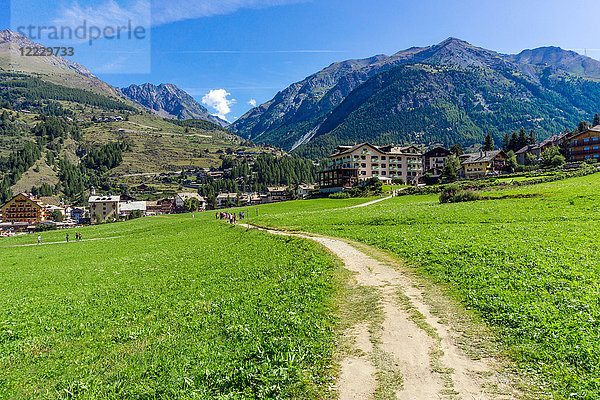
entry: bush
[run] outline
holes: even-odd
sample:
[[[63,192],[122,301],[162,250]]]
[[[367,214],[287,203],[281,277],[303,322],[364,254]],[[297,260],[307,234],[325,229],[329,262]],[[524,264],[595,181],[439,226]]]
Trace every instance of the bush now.
[[[561,155],[556,155],[552,158],[551,162],[553,167],[556,168],[563,166],[566,162],[565,157]]]
[[[140,210],[134,210],[130,213],[129,218],[130,220],[133,219],[141,218],[143,215],[142,211]]]
[[[457,185],[448,185],[442,192],[440,195],[439,200],[440,203],[451,203],[473,201],[481,199],[479,193],[473,190],[466,190],[462,189]]]
[[[347,199],[351,197],[349,193],[345,191],[341,191],[339,192],[333,193],[328,196],[331,199]]]
[[[57,230],[57,228],[56,224],[40,223],[36,225],[35,230],[37,232],[41,232],[53,230]]]
[[[64,220],[64,216],[59,210],[55,210],[50,213],[50,217],[53,221],[58,222],[63,222]]]
[[[431,185],[435,185],[439,183],[439,178],[437,177],[433,177],[432,174],[428,173],[423,176],[423,180],[425,184],[429,186]]]

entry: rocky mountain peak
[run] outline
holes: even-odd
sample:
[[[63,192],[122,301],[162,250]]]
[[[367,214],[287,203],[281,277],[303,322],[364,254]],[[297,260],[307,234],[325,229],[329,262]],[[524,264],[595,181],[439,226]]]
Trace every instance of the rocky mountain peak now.
[[[173,84],[163,83],[156,85],[149,83],[145,83],[140,85],[131,85],[128,87],[120,89],[120,92],[130,100],[154,112],[163,117],[179,119],[199,119],[209,121],[224,127],[229,125],[226,121],[210,114],[208,110],[199,103],[191,96],[186,92]]]

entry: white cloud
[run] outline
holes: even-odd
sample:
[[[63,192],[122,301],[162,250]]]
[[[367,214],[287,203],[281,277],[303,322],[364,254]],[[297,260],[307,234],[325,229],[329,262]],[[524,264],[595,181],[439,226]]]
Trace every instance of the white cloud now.
[[[254,99],[250,99],[252,100],[249,100],[248,104],[252,106],[252,107],[256,107],[257,105],[257,101]]]
[[[71,3],[69,7],[64,7],[60,10],[58,15],[53,21],[55,25],[76,27],[81,25],[85,21],[88,26],[96,26],[102,28],[109,26],[113,27],[122,26],[127,26],[131,20],[132,26],[142,26],[149,27],[151,22],[151,5],[149,0],[130,0],[127,5],[123,5],[114,0],[110,0],[93,6],[81,6],[77,0]]]
[[[258,9],[310,1],[311,0],[181,0],[174,2],[163,0],[129,0],[123,1],[109,0],[93,6],[81,6],[78,0],[74,0],[69,6],[61,9],[53,22],[60,26],[76,26],[86,20],[90,24],[102,27],[111,26],[127,25],[128,21],[133,21],[135,25],[150,26],[150,15],[152,15],[151,25],[156,26],[179,21],[233,13],[241,9],[250,8]]]
[[[176,2],[163,1],[154,1],[152,10],[153,16],[153,25],[160,25],[178,21],[233,13],[241,9],[248,8],[266,8],[303,2],[308,0],[180,0]]]
[[[215,116],[216,115],[223,119],[227,120],[226,115],[231,112],[231,105],[235,104],[236,100],[226,98],[231,95],[231,94],[224,89],[213,89],[207,94],[202,98],[202,103],[216,110]]]

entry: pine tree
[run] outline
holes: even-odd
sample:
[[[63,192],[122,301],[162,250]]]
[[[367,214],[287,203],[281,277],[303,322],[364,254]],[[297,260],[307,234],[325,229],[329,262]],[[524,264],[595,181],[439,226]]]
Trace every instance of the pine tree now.
[[[494,150],[495,147],[493,139],[489,131],[485,139],[484,144],[483,150],[486,151],[490,151]]]
[[[532,145],[537,143],[537,139],[535,134],[533,130],[531,130],[529,135],[528,142],[529,145]]]
[[[463,154],[463,152],[462,147],[458,144],[456,144],[452,146],[450,150],[452,154],[456,155],[454,156],[459,156]]]
[[[594,115],[593,124],[594,127],[600,125],[600,115],[597,113]]]
[[[517,147],[515,149],[511,149],[515,151],[515,152],[519,150],[528,144],[528,141],[527,134],[524,128],[521,128],[519,132],[518,141]]]
[[[510,137],[508,133],[506,133],[503,140],[503,145],[502,147],[505,152],[509,151],[510,149]]]

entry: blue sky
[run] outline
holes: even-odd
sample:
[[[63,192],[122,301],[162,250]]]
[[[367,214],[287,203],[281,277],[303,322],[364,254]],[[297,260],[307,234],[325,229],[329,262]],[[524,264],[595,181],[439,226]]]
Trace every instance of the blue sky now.
[[[142,0],[42,0],[14,1],[7,13],[7,0],[0,0],[0,19],[5,27],[15,28],[28,24],[61,26],[78,24],[83,19],[95,22],[98,26],[119,25],[130,19],[147,30],[143,40],[96,40],[91,47],[84,41],[71,43],[76,49],[74,60],[86,66],[102,79],[115,86],[126,86],[132,83],[174,83],[189,92],[199,101],[205,99],[210,111],[234,120],[250,109],[252,100],[260,104],[272,98],[277,92],[336,61],[392,53],[413,46],[425,46],[437,43],[451,36],[463,39],[475,45],[506,53],[514,53],[526,48],[553,45],[576,50],[600,59],[600,44],[592,26],[596,16],[600,15],[600,1],[519,0],[496,1],[380,0],[375,1],[341,0],[182,0],[173,2]]]

